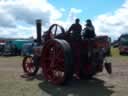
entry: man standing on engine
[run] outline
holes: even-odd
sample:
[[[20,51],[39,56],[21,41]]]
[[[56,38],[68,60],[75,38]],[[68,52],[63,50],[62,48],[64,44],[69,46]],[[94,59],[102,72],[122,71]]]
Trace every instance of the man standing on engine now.
[[[87,38],[94,38],[96,36],[95,31],[95,29],[90,19],[88,19],[87,18],[86,23],[83,34],[84,39]]]
[[[80,20],[78,17],[75,21],[75,23],[71,25],[71,26],[68,31],[70,33],[71,33],[73,39],[78,40],[82,39],[81,38],[81,35],[82,27],[80,23],[79,24]]]

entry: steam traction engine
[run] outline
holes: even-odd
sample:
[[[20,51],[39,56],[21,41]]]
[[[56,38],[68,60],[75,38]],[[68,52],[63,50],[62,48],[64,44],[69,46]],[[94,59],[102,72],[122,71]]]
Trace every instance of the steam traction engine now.
[[[39,68],[40,66],[42,69],[42,71],[45,79],[50,82],[54,84],[62,84],[66,82],[72,78],[73,76],[74,75],[80,78],[90,78],[99,72],[102,72],[104,65],[109,73],[113,72],[112,71],[111,66],[111,62],[104,62],[104,60],[106,57],[104,49],[106,48],[101,47],[99,41],[98,37],[90,39],[82,39],[82,38],[78,40],[72,38],[71,34],[68,34],[60,25],[54,24],[52,25],[46,33],[44,37],[44,42],[42,46],[41,43],[41,23],[39,20],[37,23],[37,42],[38,46],[34,48],[34,56],[26,56],[23,61],[23,66],[24,72],[28,74],[29,75],[35,75]],[[57,31],[62,31],[58,34],[57,35]]]

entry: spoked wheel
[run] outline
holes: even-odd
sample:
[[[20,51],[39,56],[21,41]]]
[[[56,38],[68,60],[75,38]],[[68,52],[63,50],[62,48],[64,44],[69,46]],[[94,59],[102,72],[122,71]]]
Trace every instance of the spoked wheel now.
[[[66,83],[67,80],[72,77],[72,67],[73,69],[72,64],[71,53],[71,49],[68,43],[64,40],[52,39],[53,40],[49,40],[44,46],[42,53],[41,60],[41,64],[43,72],[45,79],[54,84],[58,85]]]
[[[23,71],[28,75],[35,75],[37,72],[39,68],[38,66],[35,66],[34,61],[32,56],[27,56],[25,57],[24,57],[22,65],[23,67]]]
[[[87,51],[85,56],[86,60],[83,64],[82,62],[82,68],[81,66],[82,70],[81,68],[81,74],[80,74],[82,78],[87,79],[91,79],[97,72],[97,66],[99,62],[99,57],[98,53],[95,53],[93,47],[93,42],[95,41],[88,40],[87,43],[88,41],[88,46]]]
[[[61,31],[59,32],[63,34],[65,33],[65,32],[64,28],[61,26],[57,24],[52,24],[54,25],[51,25],[48,31],[49,32],[53,34],[55,38],[57,36],[57,32]]]
[[[97,74],[95,73],[102,72],[103,68],[104,56],[101,50],[100,50],[97,52],[92,51],[95,49],[93,49],[87,52],[90,52],[90,57],[88,56],[89,57],[88,61],[90,62],[84,65],[86,66],[82,68],[86,68],[83,70],[84,76],[87,78],[85,79],[90,79],[95,75]]]

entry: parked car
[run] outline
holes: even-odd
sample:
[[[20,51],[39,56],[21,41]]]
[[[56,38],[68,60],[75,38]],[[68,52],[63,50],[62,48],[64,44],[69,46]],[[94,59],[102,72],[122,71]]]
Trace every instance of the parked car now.
[[[28,56],[32,54],[33,54],[33,45],[34,47],[33,43],[27,43],[23,44],[23,46],[21,50],[21,55],[24,56]]]
[[[113,48],[117,48],[119,45],[119,43],[115,43],[114,45],[113,43]]]
[[[29,43],[33,43],[33,40],[12,40],[11,43],[12,44],[16,46],[17,50],[17,55],[21,55],[22,47],[23,49],[24,44]]]
[[[119,54],[121,55],[127,53],[128,53],[128,35],[121,35],[119,39]]]
[[[3,55],[3,54],[5,43],[0,43],[0,56]]]
[[[16,46],[15,45],[10,43],[6,43],[4,46],[4,48],[2,54],[4,56],[15,56],[16,54]]]

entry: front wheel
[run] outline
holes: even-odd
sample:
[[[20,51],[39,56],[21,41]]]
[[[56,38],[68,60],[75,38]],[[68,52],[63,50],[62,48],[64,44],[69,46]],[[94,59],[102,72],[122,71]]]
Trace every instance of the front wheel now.
[[[23,67],[23,71],[28,75],[32,75],[31,76],[36,74],[39,68],[39,65],[38,67],[35,63],[34,65],[34,60],[32,56],[25,56],[23,60],[22,67]]]

